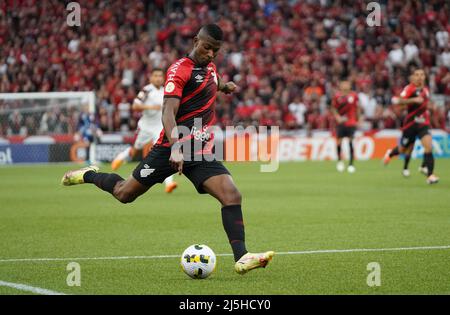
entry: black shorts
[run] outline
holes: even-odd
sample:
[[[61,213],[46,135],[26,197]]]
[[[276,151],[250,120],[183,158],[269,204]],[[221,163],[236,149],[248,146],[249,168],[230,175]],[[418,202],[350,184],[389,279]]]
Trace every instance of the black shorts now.
[[[356,127],[352,126],[338,125],[337,128],[337,138],[345,138],[343,137],[353,138],[356,130]]]
[[[133,172],[133,177],[144,186],[151,187],[157,183],[161,183],[168,177],[178,172],[173,168],[169,162],[171,148],[159,146],[155,146],[150,152],[138,165]],[[192,182],[199,193],[202,194],[206,193],[203,188],[204,181],[213,176],[224,174],[231,174],[220,161],[209,161],[203,160],[201,161],[185,161],[183,165],[183,174]]]
[[[407,147],[415,142],[416,138],[420,139],[426,135],[429,135],[429,126],[425,125],[422,125],[415,123],[408,128],[404,130],[403,131],[400,143],[402,147]]]

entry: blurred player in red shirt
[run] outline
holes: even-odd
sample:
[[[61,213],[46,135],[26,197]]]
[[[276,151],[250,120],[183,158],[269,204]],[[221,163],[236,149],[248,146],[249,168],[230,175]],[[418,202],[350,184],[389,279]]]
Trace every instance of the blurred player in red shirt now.
[[[341,146],[343,138],[349,138],[349,144],[350,154],[349,161],[349,165],[347,169],[348,173],[354,173],[356,169],[353,164],[354,158],[353,138],[355,133],[359,115],[358,98],[357,93],[351,90],[351,83],[346,80],[340,82],[339,86],[339,90],[334,96],[332,100],[332,105],[331,109],[337,123],[336,135],[337,137],[337,155],[338,157],[337,170],[342,173],[346,168],[341,156]]]
[[[402,129],[403,133],[400,141],[400,145],[387,151],[384,158],[384,164],[387,165],[390,161],[392,157],[401,154],[405,154],[405,160],[403,174],[407,178],[409,175],[408,165],[416,138],[420,139],[424,148],[424,162],[419,170],[423,173],[427,175],[427,183],[432,184],[437,183],[440,179],[434,173],[434,159],[432,151],[432,137],[429,131],[430,127],[430,117],[428,108],[430,93],[428,87],[424,86],[426,77],[423,69],[415,69],[411,77],[411,83],[404,88],[399,97],[393,97],[393,103],[406,107],[408,112],[404,120]]]

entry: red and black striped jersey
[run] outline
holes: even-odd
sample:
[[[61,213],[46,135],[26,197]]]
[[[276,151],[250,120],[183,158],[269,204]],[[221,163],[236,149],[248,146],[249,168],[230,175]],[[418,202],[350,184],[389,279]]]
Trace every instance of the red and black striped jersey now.
[[[346,95],[342,94],[341,92],[337,92],[334,96],[332,100],[332,105],[336,110],[340,116],[346,117],[347,120],[343,123],[345,126],[352,127],[356,126],[358,117],[357,118],[358,104],[358,96],[355,92],[351,92]]]
[[[202,130],[206,130],[207,128],[215,123],[215,104],[218,88],[218,77],[215,64],[211,62],[206,66],[202,66],[196,65],[194,61],[187,56],[178,60],[170,66],[167,72],[164,90],[164,98],[170,98],[172,97],[180,99],[180,103],[176,118],[177,126],[187,126],[194,134],[194,119],[202,119]],[[164,146],[170,146],[163,129],[156,144]]]
[[[430,125],[430,120],[429,113],[427,107],[429,100],[430,93],[428,87],[419,88],[413,84],[408,84],[403,90],[400,95],[404,99],[412,98],[421,96],[425,100],[420,104],[407,104],[407,114],[404,120],[402,128],[403,130],[407,129],[416,123],[422,125]]]

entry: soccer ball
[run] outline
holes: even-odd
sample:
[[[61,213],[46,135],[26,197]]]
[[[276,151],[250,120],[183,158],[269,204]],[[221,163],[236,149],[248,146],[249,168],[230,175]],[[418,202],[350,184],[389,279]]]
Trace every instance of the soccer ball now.
[[[216,256],[212,249],[205,245],[195,244],[187,248],[183,253],[181,257],[181,266],[184,272],[190,277],[196,279],[202,279],[206,278],[214,271],[216,264]]]

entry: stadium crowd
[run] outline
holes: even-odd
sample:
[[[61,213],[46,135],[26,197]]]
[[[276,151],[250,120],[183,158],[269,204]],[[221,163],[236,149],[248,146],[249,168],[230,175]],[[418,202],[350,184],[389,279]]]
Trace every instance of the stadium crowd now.
[[[167,68],[170,64],[189,50],[193,36],[202,24],[215,22],[223,28],[225,35],[223,47],[216,61],[219,73],[225,80],[234,80],[239,86],[238,93],[229,96],[219,95],[217,105],[218,123],[222,125],[278,125],[285,129],[332,129],[335,123],[328,106],[340,79],[349,78],[358,94],[363,117],[360,128],[364,130],[400,127],[403,112],[391,104],[391,97],[398,94],[408,82],[408,74],[413,67],[424,67],[432,93],[438,95],[432,111],[432,123],[435,128],[450,129],[450,5],[444,0],[411,1],[400,0],[378,1],[382,6],[381,26],[368,27],[366,20],[368,13],[365,1],[232,0],[228,1],[177,0],[133,1],[122,0],[110,1],[101,0],[81,1],[81,26],[69,27],[65,21],[68,14],[65,5],[70,1],[6,0],[0,2],[0,92],[65,91],[95,90],[97,97],[97,121],[103,131],[127,131],[135,129],[139,113],[131,112],[131,104],[138,90],[145,85],[152,67]],[[43,120],[54,116],[34,118],[34,123],[16,111],[9,114],[7,126],[3,120],[0,134],[17,132],[21,128],[11,128],[10,123],[35,125],[38,133]],[[59,120],[74,126],[77,115],[63,116],[59,111]],[[0,103],[0,110],[7,109],[5,103]]]

